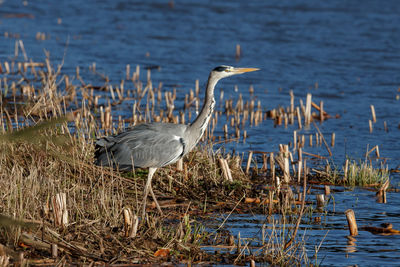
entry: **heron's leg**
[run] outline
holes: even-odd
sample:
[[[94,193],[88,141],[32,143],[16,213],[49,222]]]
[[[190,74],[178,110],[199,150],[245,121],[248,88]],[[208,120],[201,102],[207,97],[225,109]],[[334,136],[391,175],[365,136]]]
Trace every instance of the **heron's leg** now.
[[[151,183],[150,186],[150,192],[155,203],[157,208],[161,215],[163,215],[161,208],[158,202],[157,201],[157,200],[153,191],[152,188]]]
[[[145,219],[146,207],[146,203],[148,194],[151,189],[151,181],[154,174],[157,168],[150,167],[149,169],[148,178],[145,186],[144,193],[144,197],[142,203],[142,216],[141,216],[143,220]]]

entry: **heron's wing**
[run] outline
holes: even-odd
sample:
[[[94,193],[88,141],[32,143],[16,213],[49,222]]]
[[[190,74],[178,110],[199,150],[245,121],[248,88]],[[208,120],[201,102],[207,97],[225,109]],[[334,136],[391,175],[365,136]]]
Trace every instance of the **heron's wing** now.
[[[108,137],[98,140],[96,144],[96,164],[108,166],[119,166],[120,169],[128,169],[132,168],[132,162],[135,167],[162,167],[176,161],[184,155],[185,147],[185,142],[182,136],[183,129],[181,125],[159,124],[141,124],[128,131],[112,137]]]

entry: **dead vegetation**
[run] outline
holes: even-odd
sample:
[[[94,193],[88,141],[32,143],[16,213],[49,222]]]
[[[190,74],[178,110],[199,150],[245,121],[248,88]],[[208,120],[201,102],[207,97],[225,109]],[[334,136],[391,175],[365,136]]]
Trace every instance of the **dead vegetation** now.
[[[144,82],[140,77],[141,69],[138,65],[133,73],[128,64],[126,76],[118,85],[110,84],[109,78],[97,72],[95,64],[90,66],[90,72],[105,83],[100,85],[93,85],[84,81],[79,67],[74,77],[62,73],[62,63],[54,69],[47,54],[45,62],[0,62],[1,85],[0,124],[0,195],[0,266],[8,263],[37,265],[74,264],[86,264],[201,263],[214,262],[244,264],[252,261],[269,263],[275,265],[293,265],[310,264],[303,237],[296,235],[304,213],[313,214],[312,202],[306,199],[307,185],[305,181],[312,177],[314,181],[338,183],[345,180],[354,185],[364,185],[356,176],[368,176],[362,170],[377,171],[368,165],[362,169],[355,163],[342,170],[333,169],[328,163],[324,169],[310,169],[310,161],[326,158],[305,151],[306,136],[293,133],[293,142],[280,146],[279,152],[252,151],[247,155],[238,156],[213,147],[218,142],[246,141],[246,126],[256,126],[269,117],[277,125],[294,124],[296,119],[299,129],[315,120],[323,121],[332,117],[324,110],[322,102],[318,105],[313,102],[310,94],[305,103],[295,108],[292,91],[289,107],[263,111],[261,103],[251,99],[245,101],[241,95],[235,104],[232,99],[225,100],[221,91],[220,103],[224,103],[215,113],[201,145],[186,156],[183,162],[159,169],[153,180],[153,187],[165,216],[159,216],[154,203],[148,204],[146,220],[139,221],[137,217],[147,174],[146,170],[136,169],[132,173],[93,166],[94,141],[96,136],[115,133],[138,123],[152,121],[187,123],[199,107],[199,84],[185,96],[183,110],[175,111],[176,90],[163,92],[162,85],[153,86],[149,68]],[[225,227],[225,222],[231,213],[266,214],[266,220],[261,229],[261,238],[248,239],[232,235]],[[317,133],[308,137],[309,145],[323,146],[331,153],[326,139],[314,122]],[[113,107],[124,105],[133,111],[130,117],[114,116]],[[226,217],[216,230],[207,226],[207,220],[219,214]],[[218,120],[225,117],[226,121],[219,135],[215,135]],[[387,169],[379,181],[378,187],[387,180]],[[212,248],[213,253],[207,253],[205,247]],[[334,132],[331,137],[331,148],[334,144]],[[312,106],[319,114],[311,113]],[[388,185],[381,189],[383,196]]]
[[[29,264],[53,263],[57,262],[80,263],[100,262],[113,264],[117,263],[176,262],[174,263],[212,261],[218,258],[205,253],[200,247],[205,243],[213,244],[211,232],[192,217],[206,218],[208,214],[233,210],[235,206],[245,212],[248,205],[240,200],[243,195],[250,194],[251,184],[247,177],[236,164],[234,159],[227,160],[235,182],[226,181],[218,164],[217,156],[204,149],[194,151],[186,158],[183,171],[177,171],[174,166],[165,168],[157,174],[154,187],[162,208],[167,215],[160,217],[151,203],[148,207],[148,215],[145,222],[141,222],[137,232],[134,236],[128,235],[123,214],[125,209],[129,208],[133,214],[137,214],[146,175],[140,169],[134,173],[122,173],[108,169],[103,169],[91,164],[93,145],[66,133],[62,134],[63,130],[67,130],[65,122],[60,124],[54,130],[54,124],[50,122],[35,134],[42,136],[35,143],[20,138],[7,142],[1,142],[0,164],[1,200],[1,213],[7,215],[23,225],[5,225],[2,220],[3,230],[0,235],[1,242],[7,249],[6,255],[10,256],[12,262],[19,261],[21,256]],[[273,261],[271,254],[262,254],[261,256]],[[248,260],[247,253],[241,256],[241,262]],[[228,257],[239,262],[234,255]],[[287,259],[280,257],[279,262]]]
[[[243,247],[237,246],[237,253],[209,254],[201,248],[206,244],[213,246],[223,243],[227,244],[228,240],[221,241],[223,225],[216,231],[207,228],[197,220],[207,220],[209,215],[231,212],[264,212],[267,206],[270,214],[292,208],[290,197],[282,197],[287,202],[282,206],[279,192],[270,195],[270,203],[252,207],[244,200],[245,196],[258,196],[249,175],[242,170],[242,157],[214,151],[211,144],[205,143],[186,157],[182,165],[163,168],[155,175],[153,188],[166,215],[159,216],[153,203],[148,204],[146,220],[138,222],[136,216],[141,200],[147,170],[123,172],[93,165],[94,136],[122,131],[127,123],[134,124],[151,119],[155,121],[185,122],[184,112],[177,116],[173,112],[175,93],[165,92],[166,108],[155,108],[162,100],[161,85],[154,89],[148,71],[146,85],[139,79],[140,71],[139,67],[116,87],[109,84],[107,78],[104,85],[98,87],[85,83],[77,68],[76,76],[72,78],[62,73],[62,64],[53,69],[48,56],[44,63],[16,62],[1,64],[2,82],[0,116],[0,187],[0,212],[4,215],[0,220],[1,262],[36,265],[53,265],[59,263],[82,264],[151,263],[166,262],[177,263],[226,261],[233,263],[243,263],[253,260],[282,264],[299,264],[306,259],[303,253],[298,253],[303,243],[295,241],[296,235],[286,229],[285,234],[272,223],[272,230],[265,233],[271,241],[250,249],[240,237],[235,243],[243,243]],[[260,105],[253,111],[255,104],[242,102],[238,107],[253,125],[262,120]],[[112,118],[111,108],[115,105],[134,101],[131,119]],[[198,86],[185,102],[189,118],[198,104]],[[93,92],[101,87],[112,96],[104,100]],[[214,119],[206,137],[215,140],[212,133],[217,121],[218,114]],[[274,237],[292,236],[290,244]],[[125,90],[124,82],[133,86],[133,90]],[[227,101],[226,112],[234,112]],[[231,136],[226,132],[227,138],[234,137],[237,132]],[[140,103],[145,100],[146,106]]]

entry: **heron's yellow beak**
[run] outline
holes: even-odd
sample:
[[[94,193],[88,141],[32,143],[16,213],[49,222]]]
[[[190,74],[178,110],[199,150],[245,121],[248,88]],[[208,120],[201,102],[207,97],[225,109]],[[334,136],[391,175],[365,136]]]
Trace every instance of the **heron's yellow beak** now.
[[[238,74],[239,74],[247,72],[257,71],[260,69],[256,68],[235,68],[231,71]]]

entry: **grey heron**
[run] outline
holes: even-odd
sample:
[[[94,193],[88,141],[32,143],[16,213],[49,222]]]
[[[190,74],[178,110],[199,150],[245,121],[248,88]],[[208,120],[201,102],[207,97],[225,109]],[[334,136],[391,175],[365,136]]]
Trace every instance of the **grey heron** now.
[[[132,170],[132,167],[149,168],[148,176],[144,191],[144,198],[142,202],[142,219],[144,219],[146,208],[146,202],[149,191],[150,192],[160,213],[162,213],[152,189],[151,184],[152,177],[157,169],[173,163],[179,160],[195,147],[206,129],[213,112],[215,104],[214,93],[214,89],[217,83],[220,79],[234,75],[259,70],[256,68],[237,68],[223,65],[215,68],[210,73],[206,89],[204,103],[200,113],[194,121],[190,125],[167,123],[145,123],[137,125],[126,131],[114,136],[108,136],[97,140],[95,154],[95,165],[107,166],[124,170]]]

